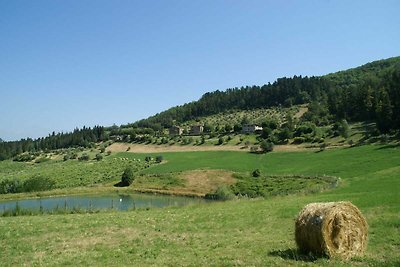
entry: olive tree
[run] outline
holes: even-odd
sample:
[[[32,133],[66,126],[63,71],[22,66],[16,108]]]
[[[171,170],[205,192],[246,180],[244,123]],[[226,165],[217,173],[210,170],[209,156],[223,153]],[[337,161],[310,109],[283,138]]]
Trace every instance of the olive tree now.
[[[133,167],[126,167],[126,168],[123,173],[121,179],[121,184],[124,186],[128,186],[132,184],[134,180],[134,172],[132,168]]]

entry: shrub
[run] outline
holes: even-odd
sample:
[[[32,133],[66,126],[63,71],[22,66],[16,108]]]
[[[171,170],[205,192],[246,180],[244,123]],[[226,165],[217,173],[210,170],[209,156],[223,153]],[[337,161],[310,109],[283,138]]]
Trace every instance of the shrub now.
[[[218,145],[222,145],[224,142],[224,140],[221,136],[218,140]]]
[[[349,133],[350,131],[349,126],[346,120],[342,120],[340,123],[339,130],[338,128],[339,133],[342,137],[347,138],[349,137]]]
[[[259,177],[261,175],[261,171],[258,169],[257,169],[253,171],[252,174],[253,177]]]
[[[35,163],[42,163],[48,161],[50,161],[50,158],[44,157],[39,157],[41,158],[37,158],[35,161]]]
[[[100,149],[100,153],[104,153],[105,151],[105,147],[103,145]]]
[[[0,194],[17,193],[23,192],[23,184],[20,180],[16,179],[11,180],[7,179],[4,179],[4,180],[0,182]]]
[[[146,162],[148,162],[152,161],[152,157],[150,156],[146,156],[145,159]]]
[[[307,140],[303,137],[295,137],[292,143],[295,144],[300,144],[305,142]]]
[[[164,156],[160,155],[156,157],[156,161],[157,163],[161,163],[163,161],[163,157]]]
[[[111,155],[112,152],[109,150],[107,152],[108,157],[110,155]]]
[[[81,157],[77,158],[81,161],[88,161],[89,159],[89,155],[85,153],[81,155]]]
[[[65,156],[64,154],[63,160],[66,161],[70,159],[70,155],[66,154]]]
[[[335,136],[339,136],[339,135],[345,138],[348,138],[349,136],[349,126],[346,120],[342,120],[335,123],[332,128],[333,134]]]
[[[386,144],[389,143],[390,138],[388,134],[383,134],[380,136],[380,140],[382,144]]]
[[[264,153],[271,152],[273,151],[274,145],[272,142],[269,142],[265,140],[261,142],[260,147],[261,149]]]
[[[324,151],[326,149],[327,145],[326,143],[322,143],[321,145],[320,143],[319,149],[320,147],[320,151]]]
[[[186,137],[182,139],[182,143],[183,145],[187,145],[193,142],[194,141],[193,137],[189,137],[189,138]]]
[[[50,189],[54,188],[55,184],[55,182],[49,178],[40,176],[34,176],[30,178],[23,183],[23,191],[26,192],[33,192],[50,190]]]
[[[308,134],[312,136],[316,135],[315,134],[316,128],[315,124],[310,122],[306,122],[298,127],[295,132],[295,136],[298,137]]]
[[[251,146],[250,151],[252,153],[258,153],[259,147],[257,146]]]
[[[124,171],[121,178],[121,184],[124,186],[128,186],[132,184],[134,180],[134,173],[132,167],[127,167]]]
[[[234,127],[234,132],[237,133],[241,132],[242,130],[242,126],[238,124],[235,124]]]
[[[96,154],[95,158],[97,161],[101,161],[103,158],[104,157],[100,154]]]
[[[35,159],[35,156],[31,154],[27,153],[25,153],[23,154],[18,155],[12,160],[20,162],[26,162],[31,161]]]
[[[264,127],[261,133],[261,137],[265,139],[269,138],[272,133],[272,129],[268,128],[269,127]]]
[[[354,142],[351,138],[348,142],[349,145],[352,146],[354,145]]]
[[[292,133],[288,127],[285,127],[283,128],[278,132],[277,137],[280,142],[283,142],[291,138],[292,137]]]
[[[209,199],[218,200],[229,200],[234,198],[235,196],[231,190],[231,189],[224,185],[221,186],[220,185],[214,193],[212,193],[206,194],[205,198]]]

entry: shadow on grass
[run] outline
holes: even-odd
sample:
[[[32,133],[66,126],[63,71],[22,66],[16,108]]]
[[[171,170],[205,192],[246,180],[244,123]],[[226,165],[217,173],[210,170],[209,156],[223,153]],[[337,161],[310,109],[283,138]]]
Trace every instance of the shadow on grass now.
[[[400,144],[388,144],[386,145],[385,145],[381,147],[377,148],[377,150],[390,149],[396,148],[400,147]]]
[[[309,262],[313,262],[320,258],[310,253],[311,254],[303,254],[297,249],[288,249],[284,250],[275,250],[268,253],[269,256],[279,257],[286,260],[300,261]]]
[[[114,187],[127,187],[127,185],[121,181],[115,184],[114,183]]]

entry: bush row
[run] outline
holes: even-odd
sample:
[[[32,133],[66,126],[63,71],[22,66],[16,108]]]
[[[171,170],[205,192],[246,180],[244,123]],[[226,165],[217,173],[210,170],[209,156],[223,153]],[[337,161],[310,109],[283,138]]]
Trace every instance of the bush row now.
[[[55,182],[49,178],[40,176],[34,176],[24,181],[22,181],[18,179],[6,179],[0,182],[0,194],[16,193],[27,192],[33,192],[44,191],[52,189],[55,187]]]

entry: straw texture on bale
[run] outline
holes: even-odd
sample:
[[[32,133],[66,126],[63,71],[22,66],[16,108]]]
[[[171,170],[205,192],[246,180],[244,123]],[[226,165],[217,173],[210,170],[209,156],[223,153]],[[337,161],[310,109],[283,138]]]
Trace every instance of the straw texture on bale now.
[[[352,257],[362,255],[366,248],[367,244],[367,236],[368,226],[365,219],[357,207],[349,202],[330,202],[326,203],[312,203],[305,206],[296,219],[295,228],[295,238],[299,249],[304,253],[313,253],[317,255],[325,255],[329,257],[336,257],[344,259],[348,259]]]

